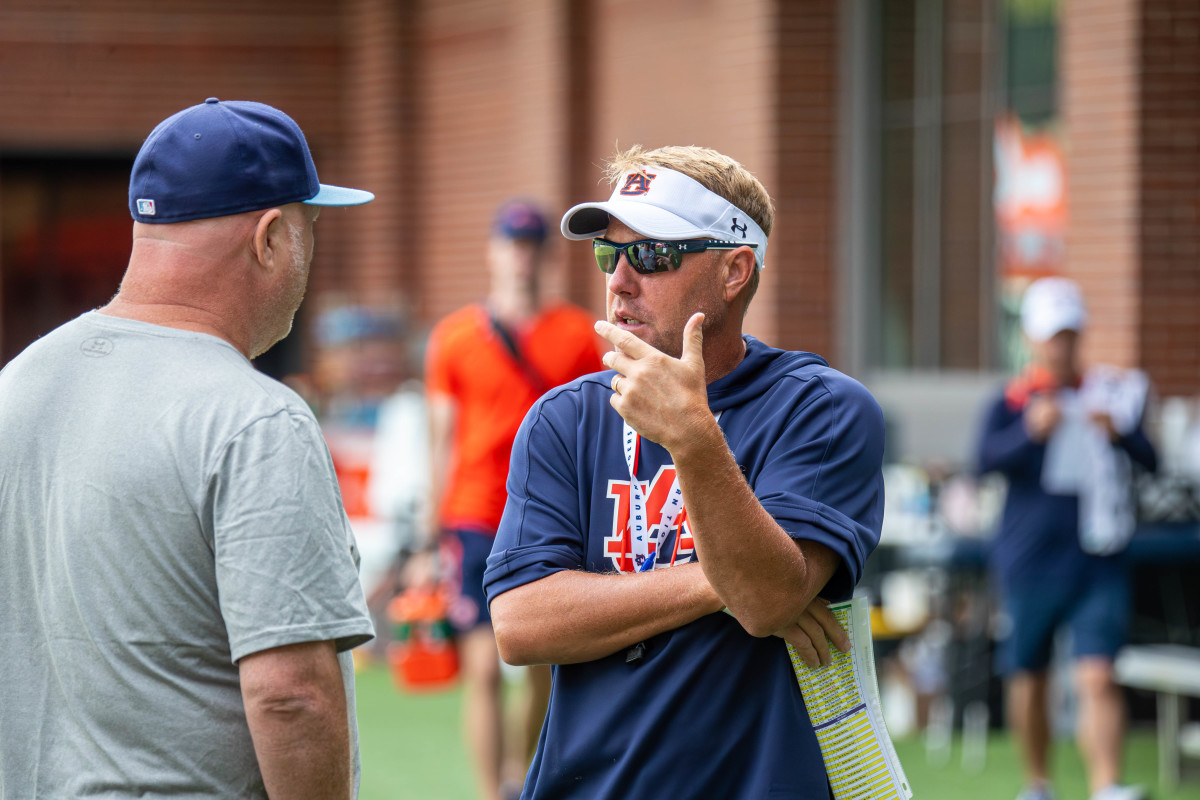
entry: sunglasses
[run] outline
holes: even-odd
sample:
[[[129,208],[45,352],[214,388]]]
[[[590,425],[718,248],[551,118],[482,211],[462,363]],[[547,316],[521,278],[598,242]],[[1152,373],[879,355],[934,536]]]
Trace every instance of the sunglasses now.
[[[631,266],[638,274],[653,274],[679,269],[684,255],[714,249],[734,249],[744,246],[756,248],[758,244],[719,240],[680,241],[662,241],[647,239],[626,243],[616,243],[600,238],[593,238],[594,257],[601,271],[611,275],[615,270],[619,257],[623,253]]]

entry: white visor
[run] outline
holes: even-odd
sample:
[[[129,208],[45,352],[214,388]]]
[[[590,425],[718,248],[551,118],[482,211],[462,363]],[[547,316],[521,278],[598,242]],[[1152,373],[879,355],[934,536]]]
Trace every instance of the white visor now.
[[[688,176],[666,168],[649,167],[643,170],[627,172],[616,185],[609,201],[578,204],[568,210],[561,221],[561,233],[570,240],[581,240],[603,236],[608,227],[610,215],[645,237],[668,240],[713,239],[748,245],[756,244],[754,251],[758,269],[763,269],[768,237],[750,216]]]

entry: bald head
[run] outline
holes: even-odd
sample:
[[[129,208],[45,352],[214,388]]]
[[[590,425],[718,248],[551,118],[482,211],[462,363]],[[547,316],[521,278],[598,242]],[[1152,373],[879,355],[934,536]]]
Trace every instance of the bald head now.
[[[304,294],[313,248],[313,225],[320,208],[295,202],[281,207],[232,215],[170,224],[134,223],[132,254],[118,295],[100,312],[168,326],[208,333],[226,340],[252,359],[287,335]]]

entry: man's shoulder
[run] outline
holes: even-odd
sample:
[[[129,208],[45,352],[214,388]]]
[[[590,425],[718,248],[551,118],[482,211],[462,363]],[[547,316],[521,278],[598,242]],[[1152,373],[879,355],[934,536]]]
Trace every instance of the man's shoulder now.
[[[593,412],[611,409],[608,400],[611,390],[611,378],[616,373],[612,370],[605,370],[587,374],[549,390],[537,402],[533,408],[537,409],[549,407],[556,410],[564,410],[569,409]]]
[[[535,427],[540,422],[546,422],[560,432],[566,428],[587,428],[595,425],[598,418],[608,413],[616,414],[608,401],[611,394],[611,379],[614,373],[611,369],[600,372],[587,374],[549,390],[534,403],[527,416],[527,423]]]
[[[214,351],[209,358],[198,359],[190,363],[190,374],[175,374],[172,404],[187,409],[190,417],[217,439],[236,437],[262,421],[270,419],[289,420],[285,423],[289,431],[299,426],[311,432],[319,429],[314,413],[306,401],[294,390],[282,382],[260,371],[244,360]],[[212,402],[213,391],[221,398],[220,402]]]
[[[768,377],[767,383],[801,396],[802,404],[819,396],[828,396],[835,404],[879,410],[878,403],[868,388],[857,379],[831,366],[819,355],[803,351],[775,350],[775,362],[764,377]]]
[[[430,338],[438,340],[445,344],[476,338],[482,330],[482,324],[486,312],[480,304],[473,303],[451,312],[439,320],[432,328]]]
[[[878,404],[870,390],[861,382],[855,378],[828,365],[818,366],[814,365],[803,369],[808,370],[807,374],[819,381],[821,386],[835,399],[853,403],[860,403],[878,407]]]

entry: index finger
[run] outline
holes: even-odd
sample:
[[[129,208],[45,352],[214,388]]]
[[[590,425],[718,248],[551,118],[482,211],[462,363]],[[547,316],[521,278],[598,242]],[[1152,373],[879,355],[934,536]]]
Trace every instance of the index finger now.
[[[632,334],[604,320],[598,320],[594,327],[597,333],[620,351],[635,358],[639,358],[660,351]]]

